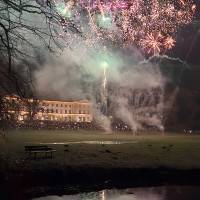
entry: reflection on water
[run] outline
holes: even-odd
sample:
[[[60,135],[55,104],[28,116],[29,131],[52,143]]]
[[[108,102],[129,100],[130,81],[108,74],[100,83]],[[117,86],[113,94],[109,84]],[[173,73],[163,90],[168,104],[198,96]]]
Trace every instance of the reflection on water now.
[[[76,142],[64,142],[66,143],[61,142],[47,143],[38,143],[41,144],[49,144],[47,145],[54,144],[58,144],[62,145],[69,144],[103,144],[107,145],[116,144],[124,144],[131,143],[135,143],[138,141],[80,141]]]
[[[73,195],[53,196],[49,196],[33,199],[36,200],[200,200],[200,186],[171,186],[169,187],[163,187],[141,188],[133,188],[122,190],[105,190],[97,192],[84,193]]]

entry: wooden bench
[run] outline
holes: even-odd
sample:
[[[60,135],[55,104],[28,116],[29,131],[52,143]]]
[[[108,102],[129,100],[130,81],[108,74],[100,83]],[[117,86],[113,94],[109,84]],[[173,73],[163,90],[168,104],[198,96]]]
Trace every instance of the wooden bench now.
[[[29,157],[32,158],[36,159],[38,154],[40,155],[40,158],[51,158],[52,160],[53,156],[53,152],[56,152],[56,150],[51,148],[51,147],[46,146],[48,145],[35,145],[33,146],[24,146],[24,149],[27,154],[28,152]],[[43,157],[41,157],[41,154],[43,154]],[[33,158],[32,156],[33,154]]]

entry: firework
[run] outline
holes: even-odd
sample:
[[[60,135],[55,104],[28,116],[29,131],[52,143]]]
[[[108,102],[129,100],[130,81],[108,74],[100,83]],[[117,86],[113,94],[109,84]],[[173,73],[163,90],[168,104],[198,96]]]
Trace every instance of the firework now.
[[[94,1],[84,0],[83,0],[79,1],[79,2],[82,7],[88,7],[88,5],[91,9],[95,10],[99,9],[99,7],[103,8],[105,10],[110,11],[114,11],[122,9],[124,9],[128,8],[128,3],[125,1],[120,0],[112,1],[102,1],[98,0]]]
[[[163,44],[166,49],[170,49],[174,47],[175,45],[175,40],[170,36],[166,38]]]
[[[159,32],[155,34],[150,33],[152,34],[147,34],[146,39],[145,37],[142,41],[141,39],[141,44],[144,49],[147,49],[147,52],[150,54],[152,51],[154,55],[157,54],[159,54],[161,50],[162,42],[161,42],[163,38],[160,32]]]
[[[145,50],[149,54],[162,53],[169,49],[173,48],[175,45],[175,34],[180,26],[190,23],[193,19],[196,10],[196,6],[193,2],[193,0],[168,0],[164,1],[154,0],[133,0],[129,1],[123,0],[71,0],[66,1],[56,0],[54,2],[58,13],[62,16],[63,20],[62,22],[64,29],[67,34],[71,31],[73,35],[74,33],[71,26],[71,22],[73,22],[76,28],[76,33],[81,33],[86,42],[86,45],[90,45],[101,44],[106,45],[115,44],[123,46],[134,44]]]

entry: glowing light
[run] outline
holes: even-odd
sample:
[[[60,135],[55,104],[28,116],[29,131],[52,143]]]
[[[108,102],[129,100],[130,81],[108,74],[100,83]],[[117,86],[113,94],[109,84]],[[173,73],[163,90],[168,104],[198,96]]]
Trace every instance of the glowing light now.
[[[104,96],[106,92],[105,89],[106,91],[107,81],[107,69],[109,66],[109,65],[107,61],[103,61],[101,64],[101,66],[103,69],[103,78],[102,82],[103,90]]]
[[[104,16],[100,15],[98,18],[98,21],[99,27],[106,28],[110,28],[112,25],[112,18],[108,16],[102,15]]]
[[[105,190],[104,189],[101,193],[101,198],[102,196],[101,200],[106,200]]]
[[[101,65],[104,69],[108,68],[109,66],[108,62],[107,61],[103,61]]]
[[[191,7],[193,12],[197,11],[196,10],[196,5],[194,4],[193,3],[192,7]]]
[[[66,18],[70,18],[71,16],[71,11],[70,10],[71,4],[65,4],[64,2],[60,2],[55,4],[56,6],[56,8],[59,14],[64,17]]]

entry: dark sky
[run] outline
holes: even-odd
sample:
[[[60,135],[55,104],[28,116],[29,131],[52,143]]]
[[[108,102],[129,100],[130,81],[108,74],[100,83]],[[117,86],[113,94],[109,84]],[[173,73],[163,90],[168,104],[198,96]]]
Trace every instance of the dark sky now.
[[[200,64],[200,22],[195,22],[192,24],[188,25],[180,30],[177,36],[177,42],[175,47],[170,54],[171,55],[174,57],[178,57],[186,61],[191,64],[197,65]]]
[[[195,2],[197,6],[197,10],[195,18],[192,24],[189,24],[185,26],[180,28],[177,35],[177,40],[176,45],[172,51],[170,52],[169,53],[170,56],[177,57],[181,58],[181,59],[186,61],[190,64],[195,65],[200,65],[200,0],[196,0],[193,2]]]

